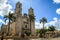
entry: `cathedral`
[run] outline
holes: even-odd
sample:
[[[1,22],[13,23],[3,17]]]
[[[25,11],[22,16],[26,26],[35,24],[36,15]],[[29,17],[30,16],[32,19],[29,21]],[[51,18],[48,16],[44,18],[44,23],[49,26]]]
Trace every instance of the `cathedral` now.
[[[31,35],[35,35],[35,20],[30,19],[29,16],[31,14],[33,14],[34,17],[34,11],[32,7],[31,6],[28,10],[28,14],[26,13],[25,12],[23,16],[22,13],[22,4],[19,2],[17,2],[16,5],[14,15],[16,17],[15,22],[11,23],[10,26],[10,32],[13,36],[14,35],[16,34],[22,36],[20,35],[24,33],[25,34],[27,32],[31,33]],[[31,20],[31,21],[30,22],[30,20]]]

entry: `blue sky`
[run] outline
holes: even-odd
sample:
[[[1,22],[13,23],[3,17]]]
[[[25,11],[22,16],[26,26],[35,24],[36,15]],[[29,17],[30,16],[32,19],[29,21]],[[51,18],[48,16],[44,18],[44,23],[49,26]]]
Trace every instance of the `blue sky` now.
[[[34,13],[36,17],[36,20],[35,20],[35,26],[36,28],[41,28],[42,27],[41,24],[39,23],[39,21],[42,17],[46,17],[48,22],[46,24],[47,27],[48,25],[53,25],[57,27],[57,30],[59,28],[60,29],[60,25],[59,24],[60,24],[60,0],[6,0],[4,1],[2,0],[2,1],[0,1],[0,5],[1,3],[3,4],[4,3],[5,6],[3,7],[3,9],[0,8],[0,10],[2,10],[2,13],[0,12],[0,15],[2,15],[3,16],[7,14],[7,16],[9,11],[11,11],[14,12],[14,9],[15,9],[15,4],[19,1],[22,3],[22,12],[24,14],[24,13],[28,13],[28,9],[31,7],[34,9]],[[5,19],[2,17],[3,19],[2,20]],[[4,12],[3,10],[5,10]],[[1,19],[1,17],[0,18]],[[5,4],[6,4],[6,5]],[[2,5],[1,5],[2,6]],[[5,7],[5,8],[4,7]],[[1,24],[1,23],[0,23]],[[57,26],[58,26],[58,27]]]
[[[29,0],[23,1],[25,0],[19,2],[23,3],[22,4],[22,10],[23,14],[25,11],[27,13],[29,8],[31,7],[35,10],[34,11],[36,17],[36,21],[39,21],[41,19],[39,18],[45,17],[49,20],[47,21],[50,21],[55,17],[59,18],[60,14],[59,16],[56,12],[56,9],[60,7],[60,4],[55,4],[54,5],[53,0]],[[13,9],[14,11],[15,7],[16,2],[12,1],[14,2],[11,2],[8,0],[8,3],[12,5],[13,6],[12,9],[13,7],[12,11]]]

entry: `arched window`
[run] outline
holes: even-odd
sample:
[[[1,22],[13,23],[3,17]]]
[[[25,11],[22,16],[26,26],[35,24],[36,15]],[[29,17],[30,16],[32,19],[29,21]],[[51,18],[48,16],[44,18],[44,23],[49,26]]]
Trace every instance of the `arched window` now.
[[[27,25],[25,25],[25,28],[27,28]]]

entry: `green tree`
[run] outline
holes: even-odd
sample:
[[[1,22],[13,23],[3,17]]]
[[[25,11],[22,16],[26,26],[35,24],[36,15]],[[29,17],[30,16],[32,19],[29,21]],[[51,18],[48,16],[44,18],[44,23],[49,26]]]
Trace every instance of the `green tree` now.
[[[29,14],[30,25],[30,29],[31,27],[31,22],[35,20],[35,18],[34,14]],[[29,30],[31,31],[31,29]]]
[[[36,29],[36,34],[39,34],[40,29]]]
[[[53,25],[49,27],[48,30],[51,31],[55,31],[55,27]]]
[[[43,35],[41,34],[45,35],[45,33],[44,26],[47,21],[47,20],[44,16],[41,20],[40,18],[40,23],[44,24],[43,25],[43,29],[41,29],[41,33],[39,34]]]
[[[40,29],[39,33],[41,38],[42,36],[43,38],[43,33],[44,35],[47,31],[47,29]]]
[[[31,32],[27,31],[24,33],[28,36],[30,36]]]
[[[43,25],[43,29],[44,29],[44,25],[47,21],[47,20],[44,16],[41,20],[40,18],[40,23],[44,24]]]
[[[6,18],[5,23],[7,19],[9,20],[8,27],[8,35],[9,33],[10,27],[10,23],[14,22],[15,20],[15,15],[14,17],[13,13],[9,12],[9,15],[5,15],[4,18]]]

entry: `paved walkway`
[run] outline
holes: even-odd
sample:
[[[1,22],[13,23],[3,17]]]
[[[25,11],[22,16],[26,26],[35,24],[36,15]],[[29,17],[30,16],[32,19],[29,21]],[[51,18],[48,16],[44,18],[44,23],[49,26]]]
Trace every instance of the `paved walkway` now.
[[[34,39],[30,39],[33,40],[60,40],[60,37],[56,38],[52,38],[48,39],[44,38]]]
[[[44,38],[32,39],[29,40],[60,40],[60,37],[57,38],[49,38],[51,39]],[[7,39],[10,40],[14,40],[12,39]],[[5,38],[5,40],[6,40],[6,39]],[[25,40],[25,39],[24,38],[24,40]]]

